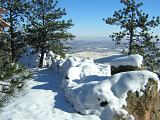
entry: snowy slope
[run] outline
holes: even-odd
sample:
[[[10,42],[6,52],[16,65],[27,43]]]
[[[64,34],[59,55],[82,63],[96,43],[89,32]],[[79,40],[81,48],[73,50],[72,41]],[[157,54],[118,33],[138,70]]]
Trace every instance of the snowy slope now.
[[[66,102],[63,92],[60,87],[61,77],[59,74],[50,70],[44,69],[39,70],[37,69],[33,69],[34,77],[35,78],[27,83],[28,87],[27,87],[25,92],[20,95],[16,98],[12,98],[14,99],[4,108],[2,113],[0,113],[0,120],[100,120],[100,118],[94,115],[86,115],[86,116],[75,113],[70,104]]]

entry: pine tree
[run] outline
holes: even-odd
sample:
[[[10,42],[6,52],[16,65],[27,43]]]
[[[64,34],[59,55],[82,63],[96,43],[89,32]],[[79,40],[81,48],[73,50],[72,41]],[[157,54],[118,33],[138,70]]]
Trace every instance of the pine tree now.
[[[22,28],[25,18],[23,17],[28,13],[26,12],[25,12],[28,6],[27,2],[26,1],[28,0],[4,0],[0,2],[1,7],[5,8],[7,10],[7,14],[5,14],[5,18],[6,20],[10,25],[9,30],[5,32],[5,36],[3,37],[7,38],[7,39],[10,43],[11,61],[14,62],[15,62],[16,57],[18,56],[19,50],[21,50],[21,48],[25,45],[20,45],[18,44],[22,44],[23,41],[20,40],[23,40],[18,38],[21,36]]]
[[[65,41],[74,37],[71,33],[67,32],[67,29],[70,29],[71,25],[72,27],[73,25],[71,20],[66,21],[61,18],[65,15],[66,15],[66,13],[65,9],[60,9],[62,8],[57,7],[58,2],[55,0],[32,0],[30,17],[29,18],[30,23],[27,28],[26,30],[27,32],[27,38],[26,36],[29,45],[30,45],[34,48],[41,53],[39,67],[43,67],[43,63],[44,53],[50,50],[51,50],[55,53],[63,55],[66,50],[66,48],[63,43]]]
[[[7,46],[5,41],[2,41],[3,37],[2,39],[3,29],[10,26],[9,25],[6,21],[4,21],[2,17],[2,13],[6,13],[7,12],[4,8],[0,8],[0,73],[3,73],[1,72],[5,69],[3,69],[6,63],[7,60],[8,62],[8,58],[6,54],[5,55],[6,51],[5,50],[6,46]]]
[[[0,76],[0,80],[4,80],[2,79],[4,78],[8,75],[10,74],[8,74],[9,72],[7,71],[12,70],[7,66],[10,64],[7,63],[8,59],[7,55],[5,53],[7,52],[4,50],[5,46],[4,48],[5,44],[5,43],[3,40],[3,45],[1,41],[0,44],[1,42],[0,47],[0,74],[1,72]],[[1,14],[6,12],[7,11],[3,8],[0,8],[0,29],[1,37],[0,35],[1,38],[0,39],[2,39],[2,36],[3,32],[2,32],[4,28],[9,27],[9,24],[2,19]]]
[[[143,12],[140,8],[143,4],[144,3],[136,3],[136,1],[134,0],[121,0],[121,2],[124,6],[124,8],[114,12],[113,17],[110,17],[106,19],[104,19],[107,25],[108,24],[113,25],[120,26],[121,30],[120,32],[113,33],[113,34],[109,36],[113,39],[112,40],[116,42],[116,45],[120,45],[123,39],[126,42],[123,42],[125,47],[127,48],[127,52],[126,50],[124,50],[126,54],[130,55],[131,54],[139,54],[143,56],[144,58],[144,63],[147,67],[148,69],[153,71],[153,70],[158,68],[156,58],[159,57],[159,50],[156,45],[159,40],[158,36],[154,36],[152,31],[151,33],[151,28],[154,28],[160,24],[160,17],[153,17],[150,21],[149,16],[149,15]]]
[[[8,41],[7,43],[4,37],[2,37],[4,33],[3,34],[3,30],[5,27],[9,27],[9,24],[5,21],[3,20],[2,15],[2,14],[6,13],[6,10],[2,8],[0,8],[0,72],[3,71],[3,67],[5,62],[8,61],[9,61],[9,57],[7,56],[8,54]]]

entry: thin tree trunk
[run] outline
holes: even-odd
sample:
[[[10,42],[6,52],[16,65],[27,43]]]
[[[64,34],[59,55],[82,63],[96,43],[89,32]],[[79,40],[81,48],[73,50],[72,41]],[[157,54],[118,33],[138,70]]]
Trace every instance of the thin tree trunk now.
[[[41,55],[39,64],[39,68],[42,68],[43,66],[43,61],[45,52],[44,47],[44,43],[43,45],[44,41],[44,31],[42,31],[42,37],[41,50]],[[44,27],[45,22],[44,24],[44,14],[45,14],[44,11],[44,6],[43,1],[41,1],[42,3],[42,21],[43,23],[42,23]]]
[[[13,24],[12,11],[10,7],[10,34],[11,38],[10,42],[11,52],[11,61],[14,62],[15,62],[15,51],[14,38]]]
[[[133,39],[133,29],[131,29],[130,34],[129,46],[129,50],[128,55],[131,55],[132,53],[133,47],[132,49]]]
[[[12,38],[11,39],[11,44],[10,42],[11,46],[11,58],[12,62],[15,62],[15,55],[14,42]]]
[[[129,46],[129,50],[128,55],[134,54],[132,53],[133,51],[133,42],[134,28],[134,24],[133,26],[134,20],[134,12],[132,12],[131,21],[131,23],[129,24],[131,24],[129,32],[130,34]]]
[[[39,68],[42,68],[43,66],[44,53],[45,53],[43,49],[42,48],[41,53],[39,65]]]

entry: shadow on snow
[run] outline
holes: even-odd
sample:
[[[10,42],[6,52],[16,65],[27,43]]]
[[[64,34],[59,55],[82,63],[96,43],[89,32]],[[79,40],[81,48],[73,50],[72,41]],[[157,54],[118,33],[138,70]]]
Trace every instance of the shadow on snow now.
[[[73,113],[74,111],[70,104],[65,100],[64,93],[62,89],[60,87],[61,82],[62,78],[59,73],[52,71],[48,69],[43,69],[37,72],[37,76],[35,76],[35,81],[40,82],[44,82],[44,84],[35,86],[31,89],[38,89],[47,90],[51,90],[56,93],[58,94],[53,98],[55,101],[54,106],[52,107],[57,108],[61,110],[66,112]]]
[[[94,62],[99,63],[109,63],[114,59],[125,56],[123,55],[113,55],[111,56],[102,58],[94,60]]]

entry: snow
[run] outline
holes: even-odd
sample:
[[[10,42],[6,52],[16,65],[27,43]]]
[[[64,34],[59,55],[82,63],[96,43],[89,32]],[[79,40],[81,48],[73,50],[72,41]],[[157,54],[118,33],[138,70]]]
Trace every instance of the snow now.
[[[48,65],[50,69],[32,69],[34,76],[33,80],[27,83],[28,86],[26,91],[15,98],[5,107],[0,115],[1,116],[0,120],[53,120],[51,119],[60,120],[114,120],[117,115],[126,120],[134,120],[134,117],[122,108],[128,104],[126,100],[128,91],[137,92],[142,96],[149,78],[156,80],[158,84],[158,90],[160,89],[160,85],[158,76],[152,72],[146,71],[134,71],[119,73],[111,76],[111,71],[110,64],[99,64],[95,63],[93,59],[89,58],[82,59],[78,57],[69,57],[65,59],[60,59],[60,57],[56,56],[52,53],[48,53],[44,59],[44,62]],[[143,58],[139,55],[130,55],[132,56],[120,57],[115,59],[111,61],[111,65],[117,66],[122,65],[141,66]],[[25,64],[36,67],[39,54],[37,53],[20,60]],[[32,61],[33,64],[28,63]]]
[[[35,68],[33,67],[38,67],[41,54],[38,52],[34,53],[27,54],[25,55],[20,58],[19,63],[20,63],[26,66],[26,67],[30,67]],[[46,66],[51,66],[52,62],[52,60],[56,58],[58,56],[54,56],[56,55],[51,51],[49,51],[49,52],[44,54],[43,65]],[[28,52],[29,50],[32,51],[31,48],[27,48],[29,49]]]
[[[92,52],[94,51],[91,52],[87,51],[83,52],[85,51],[81,52],[72,53],[71,56],[76,57],[74,56],[81,58],[85,58],[85,59],[89,58],[93,58],[94,60],[99,59],[106,57],[110,57],[109,56],[120,54],[116,52],[111,51],[113,52]],[[70,55],[71,54],[67,55],[70,56]]]
[[[28,45],[27,44],[26,48],[25,52],[26,50],[26,55],[29,54],[33,53],[35,50],[35,49]]]
[[[118,67],[122,65],[123,66],[127,66],[125,65],[140,67],[142,65],[143,61],[143,57],[141,55],[135,54],[137,55],[133,55],[121,57],[115,59],[111,61],[111,66]]]
[[[110,77],[100,77],[96,76],[92,77],[92,81],[86,82],[80,82],[77,84],[72,84],[72,86],[68,86],[68,88],[65,88],[65,95],[68,101],[73,105],[75,110],[83,114],[95,114],[101,117],[103,117],[102,113],[106,113],[108,117],[102,120],[109,120],[113,119],[115,115],[127,116],[126,117],[126,119],[132,118],[128,113],[126,110],[122,109],[122,106],[126,106],[127,104],[126,100],[128,91],[136,92],[136,91],[141,95],[142,95],[146,85],[148,83],[148,79],[151,78],[157,81],[159,86],[159,80],[156,74],[153,73],[148,71],[135,71],[131,72],[127,72],[116,74]],[[102,101],[103,102],[107,102],[106,106],[101,106]]]
[[[112,80],[110,81],[113,81],[114,87],[113,85],[112,90],[116,93],[114,94],[118,97],[127,97],[127,93],[130,89],[133,93],[137,91],[140,93],[138,94],[144,94],[141,92],[145,90],[145,87],[148,82],[148,79],[152,79],[157,81],[158,83],[158,89],[160,89],[160,85],[158,76],[154,73],[147,71],[130,71],[132,72],[127,72],[116,74],[112,76]]]
[[[34,54],[29,54],[24,56],[20,58],[19,62],[22,64],[27,66],[28,67],[37,67],[39,63],[40,54],[38,53],[32,53]]]
[[[43,69],[37,70],[39,69],[33,69],[32,72],[34,73],[34,77],[33,80],[32,80],[27,83],[28,88],[27,86],[26,90],[15,98],[13,98],[7,106],[3,108],[3,112],[0,113],[0,120],[100,120],[99,116],[93,115],[81,115],[75,112],[74,111],[70,104],[66,102],[62,89],[59,87],[60,85],[61,76],[57,73],[47,69]]]
[[[92,80],[94,76],[111,76],[111,70],[110,65],[106,65],[98,64],[94,63],[93,59],[81,59],[77,57],[69,57],[69,58],[65,60],[62,64],[57,67],[59,67],[59,71],[60,73],[63,77],[64,78],[62,82],[62,87],[65,88],[77,84],[77,81],[82,82],[89,80],[89,76],[91,81]],[[58,65],[53,65],[54,67]],[[57,68],[53,68],[51,69],[55,69]]]
[[[80,112],[83,114],[95,114],[99,116],[101,116],[101,115],[104,111],[108,113],[108,118],[104,119],[105,120],[110,120],[109,118],[113,119],[116,114],[119,115],[120,110],[122,115],[122,111],[126,112],[123,112],[124,116],[127,112],[128,115],[128,112],[124,110],[122,108],[122,106],[126,106],[127,104],[126,100],[128,91],[130,90],[133,92],[139,91],[137,92],[141,95],[144,93],[140,92],[144,90],[149,78],[151,78],[155,80],[157,80],[159,86],[159,80],[156,74],[152,73],[148,71],[132,71],[134,72],[130,72],[120,73],[107,78],[103,77],[101,81],[95,81],[84,83],[80,83],[77,85],[70,87],[67,89],[65,89],[65,93],[66,97],[74,107],[76,111]],[[101,103],[107,101],[108,105],[104,108],[100,106]]]
[[[158,88],[160,88],[159,80],[157,75],[151,72],[147,71],[139,71],[125,72],[113,75],[113,77],[112,75],[106,73],[110,73],[110,69],[106,69],[107,71],[104,72],[105,67],[104,66],[101,70],[100,68],[100,64],[96,64],[92,59],[88,59],[78,60],[74,58],[70,58],[66,60],[68,62],[64,62],[62,66],[66,66],[67,67],[63,67],[63,74],[66,73],[63,79],[62,86],[64,89],[65,95],[68,101],[73,105],[74,109],[82,114],[91,115],[89,114],[94,114],[100,116],[103,120],[107,120],[114,119],[115,114],[116,115],[124,117],[129,120],[133,118],[133,116],[128,114],[127,110],[122,109],[122,106],[126,106],[127,104],[126,100],[128,91],[136,92],[136,91],[141,95],[142,95],[149,78],[151,78],[157,81],[158,83]],[[133,65],[140,66],[143,59],[140,55],[130,55],[132,56],[122,57],[113,61],[119,60],[120,64],[131,65],[131,60],[133,64]],[[103,113],[107,114],[108,117],[104,119],[102,115]],[[123,62],[129,59],[128,63]],[[103,107],[102,103],[107,103]],[[60,73],[61,71],[61,66],[60,68]],[[68,68],[66,69],[64,71],[64,68]],[[109,64],[106,68],[108,67],[109,68]]]

